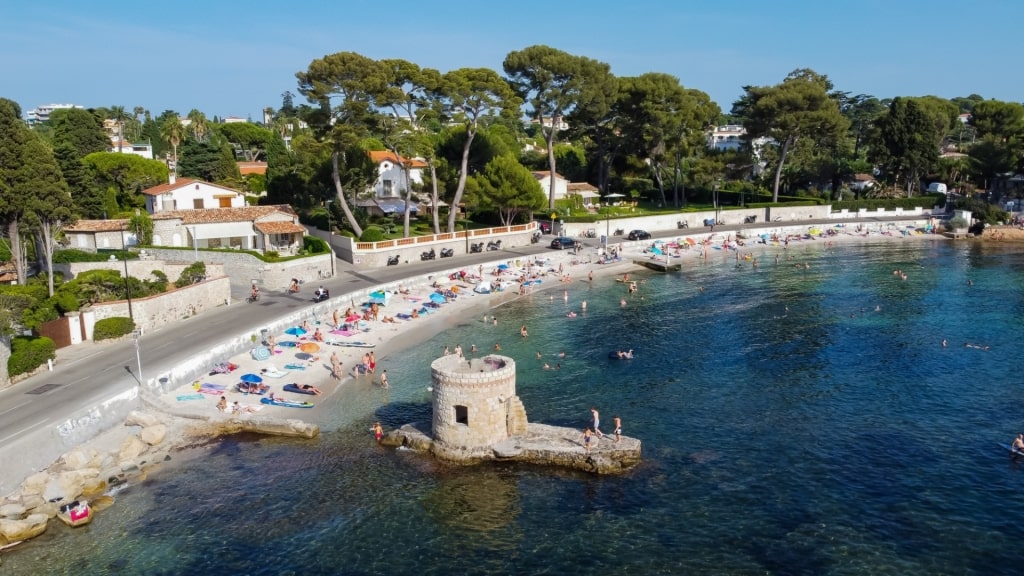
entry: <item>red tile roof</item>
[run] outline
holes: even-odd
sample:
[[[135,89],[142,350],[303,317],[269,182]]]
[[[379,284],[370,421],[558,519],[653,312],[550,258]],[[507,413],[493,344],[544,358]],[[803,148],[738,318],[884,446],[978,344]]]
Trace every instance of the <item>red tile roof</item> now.
[[[533,171],[532,173],[535,178],[539,180],[550,176],[551,172],[549,171]],[[554,177],[565,180],[565,177],[561,175],[556,172]]]
[[[234,208],[221,208],[168,211],[160,214],[167,214],[180,219],[184,225],[235,222],[252,222],[278,212],[284,213],[294,218],[295,214],[289,205],[272,205],[270,206],[250,206]]]
[[[241,176],[242,175],[253,174],[266,174],[268,166],[266,162],[237,162]]]
[[[289,221],[272,221],[270,222],[258,222],[254,225],[256,229],[265,234],[289,234],[300,233],[305,234],[306,230],[303,226]]]
[[[586,182],[571,182],[567,184],[567,190],[571,192],[572,191],[590,191],[597,192],[598,188]]]
[[[387,161],[395,164],[408,163],[411,168],[426,168],[427,164],[423,161],[418,159],[412,159],[400,158],[391,152],[389,151],[369,151],[369,155],[372,161],[377,164]]]
[[[110,220],[79,220],[73,224],[65,228],[65,232],[107,232],[127,230],[128,219],[112,219]]]
[[[197,184],[203,184],[238,194],[243,194],[242,192],[228,187],[208,182],[186,178],[178,178],[174,184],[168,183],[162,184],[142,190],[143,194],[153,196],[171,193],[176,190]]]

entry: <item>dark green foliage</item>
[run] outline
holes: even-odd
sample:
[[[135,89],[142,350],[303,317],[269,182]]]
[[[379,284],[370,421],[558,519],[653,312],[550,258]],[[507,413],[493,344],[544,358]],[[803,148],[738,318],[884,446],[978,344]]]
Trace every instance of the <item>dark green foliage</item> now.
[[[11,344],[11,355],[8,361],[8,375],[13,376],[29,372],[44,364],[49,360],[55,359],[56,345],[52,339],[44,337],[31,337],[20,336],[12,338]]]
[[[138,243],[144,245],[151,245],[152,243],[154,226],[153,221],[148,212],[140,211],[129,218],[128,229],[135,234]]]
[[[179,277],[175,282],[175,286],[180,288],[194,284],[203,280],[206,274],[205,263],[199,261],[191,264],[184,269]]]
[[[107,339],[116,338],[129,334],[135,329],[135,323],[131,318],[123,317],[112,317],[97,321],[94,327],[93,340],[98,341]]]
[[[312,236],[305,236],[303,240],[304,245],[303,249],[308,253],[317,254],[329,252],[329,247],[326,241],[318,237]]]
[[[359,239],[362,242],[376,242],[384,240],[384,233],[379,227],[371,226],[365,229]]]
[[[989,224],[995,224],[1009,220],[1008,214],[997,206],[990,204],[983,199],[970,197],[972,198],[959,198],[953,204],[954,209],[970,211],[974,219]]]
[[[180,176],[199,179],[210,182],[238,182],[241,178],[230,147],[226,144],[219,146],[212,142],[198,142],[192,139],[185,139],[178,148],[179,163],[178,172]]]
[[[78,161],[93,152],[106,152],[111,143],[98,117],[88,110],[77,108],[56,109],[51,113],[48,123],[53,127],[53,145],[55,149],[63,144],[68,145],[73,149]]]

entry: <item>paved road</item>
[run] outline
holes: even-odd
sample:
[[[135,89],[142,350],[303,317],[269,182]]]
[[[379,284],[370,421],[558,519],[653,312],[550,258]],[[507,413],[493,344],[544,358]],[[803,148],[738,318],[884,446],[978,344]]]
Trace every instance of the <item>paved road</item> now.
[[[10,458],[10,445],[27,440],[31,434],[48,430],[79,413],[82,409],[134,388],[137,384],[137,361],[135,343],[130,341],[98,345],[86,343],[60,350],[54,370],[42,373],[0,392],[0,455]],[[231,326],[234,333],[256,332],[276,319],[304,308],[313,308],[310,299],[314,287],[307,283],[301,293],[293,296],[267,286],[258,303],[246,304],[242,299],[246,296],[245,287],[235,286],[235,303],[145,334],[140,340],[139,357],[144,375],[164,374],[182,359],[208,351],[223,341],[223,326]],[[411,277],[424,276],[460,265],[470,270],[483,263],[550,252],[548,245],[552,236],[547,235],[540,243],[513,249],[472,254],[363,271],[344,261],[336,260],[336,277],[321,282],[333,295],[338,296]],[[687,234],[706,233],[706,227],[659,232],[654,238],[672,238]],[[834,223],[829,220],[809,220],[796,223],[773,223],[769,226],[818,225]],[[716,226],[715,231],[729,233],[752,227],[746,226]],[[600,239],[580,239],[587,248],[597,247]],[[624,237],[611,237],[610,242],[626,241]],[[0,469],[13,469],[5,462],[0,464]],[[859,221],[871,223],[873,219]]]

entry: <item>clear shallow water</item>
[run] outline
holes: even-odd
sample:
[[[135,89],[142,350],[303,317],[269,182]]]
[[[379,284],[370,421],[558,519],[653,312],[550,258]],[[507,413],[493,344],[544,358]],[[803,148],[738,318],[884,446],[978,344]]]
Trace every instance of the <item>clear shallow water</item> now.
[[[723,253],[674,275],[642,275],[641,296],[619,307],[625,288],[609,279],[571,284],[567,302],[558,288],[497,309],[498,327],[471,318],[398,357],[380,359],[393,383],[388,392],[357,383],[344,391],[338,405],[323,413],[325,433],[313,442],[235,436],[207,448],[204,455],[118,495],[118,503],[85,528],[73,531],[58,528],[3,559],[0,574],[683,574],[1017,574],[1024,531],[1024,463],[1011,462],[995,445],[1024,428],[1024,329],[1024,253],[926,240],[825,251],[822,242],[792,246],[778,265],[765,253],[756,272]],[[580,427],[588,423],[590,405],[600,407],[605,433],[615,413],[623,417],[625,433],[644,440],[644,463],[626,476],[609,477],[513,465],[444,467],[421,455],[377,447],[367,429],[378,418],[388,427],[429,418],[429,362],[446,344],[490,350],[497,341],[518,362],[518,389],[532,421]],[[634,361],[609,361],[608,350],[634,347]],[[584,299],[589,310],[576,319],[564,317]],[[964,341],[992,347],[989,351],[963,348]],[[894,267],[909,274],[905,283],[892,275]],[[525,342],[517,333],[524,322],[531,331]]]

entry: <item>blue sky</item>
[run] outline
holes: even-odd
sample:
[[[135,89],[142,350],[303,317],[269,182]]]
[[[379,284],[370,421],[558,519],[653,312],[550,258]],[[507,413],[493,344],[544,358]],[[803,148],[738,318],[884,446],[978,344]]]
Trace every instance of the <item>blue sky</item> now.
[[[1024,75],[1017,70],[1022,49],[1018,29],[1024,18],[1024,3],[1017,0],[901,0],[846,2],[827,0],[630,0],[622,2],[586,0],[495,2],[476,0],[417,1],[311,0],[300,2],[181,0],[172,2],[36,0],[3,7],[0,31],[0,95],[17,101],[25,111],[41,104],[70,102],[87,106],[142,106],[157,114],[168,108],[184,113],[195,107],[210,115],[260,118],[264,106],[279,107],[283,91],[297,92],[294,74],[325,54],[349,50],[374,58],[400,58],[443,71],[463,67],[489,67],[500,71],[505,54],[537,43],[609,63],[615,75],[628,76],[651,71],[673,74],[687,87],[705,91],[727,112],[746,84],[775,84],[793,69],[806,67],[828,75],[839,90],[883,96],[935,94],[946,98],[974,93],[1001,100],[1023,101]]]

